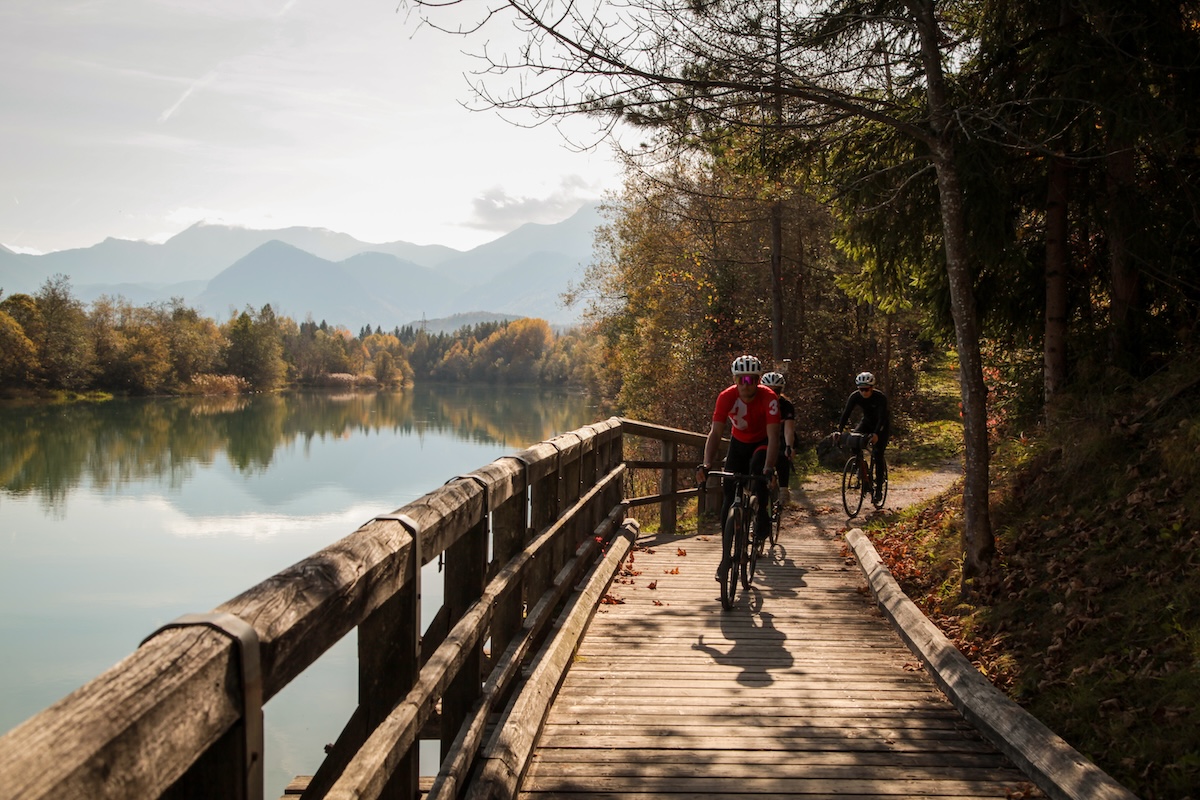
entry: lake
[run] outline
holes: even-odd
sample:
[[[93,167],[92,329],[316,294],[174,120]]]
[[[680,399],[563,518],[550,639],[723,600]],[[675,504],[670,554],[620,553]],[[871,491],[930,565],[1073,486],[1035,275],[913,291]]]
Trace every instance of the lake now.
[[[112,667],[157,628],[185,613],[204,612],[357,529],[364,521],[396,509],[460,475],[527,446],[601,419],[595,406],[581,396],[544,388],[421,386],[399,393],[301,393],[240,397],[124,400],[58,405],[0,406],[0,734]],[[266,705],[266,798],[278,797],[293,776],[313,773],[356,704],[356,646],[353,632]],[[421,576],[429,615],[441,603],[436,561]],[[422,756],[422,774],[436,772],[436,745]]]

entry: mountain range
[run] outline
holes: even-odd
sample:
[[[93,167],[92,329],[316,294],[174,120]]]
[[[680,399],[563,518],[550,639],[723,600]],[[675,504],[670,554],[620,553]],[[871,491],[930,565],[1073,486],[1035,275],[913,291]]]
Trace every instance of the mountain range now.
[[[257,309],[269,302],[276,313],[301,321],[310,318],[355,329],[368,325],[390,328],[431,318],[480,313],[501,318],[537,316],[559,327],[578,323],[580,309],[563,307],[559,296],[571,285],[579,282],[591,260],[594,231],[603,222],[597,206],[586,206],[556,225],[529,223],[493,241],[464,252],[440,245],[418,245],[400,241],[381,244],[364,243],[346,234],[315,228],[296,227],[273,230],[256,230],[200,223],[159,244],[110,238],[93,246],[38,255],[18,254],[0,246],[0,288],[5,295],[37,292],[47,279],[60,274],[69,278],[75,298],[87,303],[103,295],[121,296],[138,306],[179,297],[217,322],[248,307]]]

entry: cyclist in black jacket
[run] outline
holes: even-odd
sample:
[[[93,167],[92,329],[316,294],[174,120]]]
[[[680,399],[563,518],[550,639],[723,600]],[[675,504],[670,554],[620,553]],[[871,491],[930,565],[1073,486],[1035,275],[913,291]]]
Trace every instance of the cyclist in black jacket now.
[[[839,438],[856,407],[861,408],[862,416],[853,432],[867,435],[872,446],[874,469],[875,473],[872,477],[873,487],[873,501],[878,507],[886,469],[884,458],[884,453],[890,433],[890,418],[887,400],[884,394],[875,388],[875,378],[871,372],[862,372],[856,376],[856,391],[851,394],[839,421],[835,435],[835,441]]]

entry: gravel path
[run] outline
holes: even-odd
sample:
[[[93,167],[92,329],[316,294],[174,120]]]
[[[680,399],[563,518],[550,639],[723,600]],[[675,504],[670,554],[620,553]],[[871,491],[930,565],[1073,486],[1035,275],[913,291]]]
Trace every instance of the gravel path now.
[[[852,527],[860,526],[876,514],[896,511],[911,505],[923,502],[943,492],[962,476],[961,464],[949,463],[936,470],[895,470],[889,477],[889,492],[883,512],[877,512],[867,504],[852,522],[847,516],[841,504],[840,473],[823,471],[809,475],[800,488],[793,488],[791,492],[791,504],[785,511],[785,524],[812,524],[825,533],[839,534]]]

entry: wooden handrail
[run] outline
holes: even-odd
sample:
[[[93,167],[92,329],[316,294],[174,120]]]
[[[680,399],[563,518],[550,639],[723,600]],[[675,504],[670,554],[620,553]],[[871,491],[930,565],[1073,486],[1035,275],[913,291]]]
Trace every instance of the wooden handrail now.
[[[656,439],[672,454],[676,445],[703,446],[703,435],[626,419],[612,418],[537,444],[459,477],[389,514],[367,521],[359,529],[215,608],[250,624],[258,637],[264,702],[277,694],[351,630],[359,629],[359,707],[348,711],[346,727],[309,785],[308,796],[321,796],[347,781],[414,789],[417,781],[416,741],[435,704],[440,704],[444,765],[440,784],[459,786],[480,747],[488,709],[495,709],[519,682],[519,665],[541,646],[553,615],[581,572],[624,521],[624,435]],[[242,694],[237,648],[228,636],[205,626],[165,630],[87,684],[0,737],[0,786],[14,799],[246,797]],[[446,562],[446,597],[428,631],[419,631],[418,569],[440,557]],[[383,766],[363,767],[371,737],[387,739]],[[672,456],[654,466],[664,476],[690,463]],[[696,491],[660,492],[659,501],[672,504]],[[483,658],[483,641],[490,642],[492,658]]]

